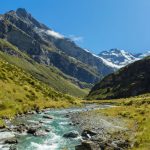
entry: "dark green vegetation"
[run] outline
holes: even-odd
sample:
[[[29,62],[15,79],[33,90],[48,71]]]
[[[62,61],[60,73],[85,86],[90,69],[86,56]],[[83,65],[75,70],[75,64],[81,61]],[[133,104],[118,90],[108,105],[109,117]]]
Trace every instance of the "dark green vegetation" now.
[[[90,92],[87,98],[90,99],[107,99],[122,98],[139,95],[141,94],[148,93],[150,92],[150,57],[147,57],[147,58],[140,60],[125,67],[121,69],[115,73],[111,74],[106,77],[99,83],[94,86]]]

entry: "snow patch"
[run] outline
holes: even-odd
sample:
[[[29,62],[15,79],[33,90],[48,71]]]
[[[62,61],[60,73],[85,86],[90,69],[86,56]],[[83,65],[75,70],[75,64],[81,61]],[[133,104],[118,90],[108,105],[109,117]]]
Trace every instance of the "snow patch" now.
[[[113,68],[120,69],[118,68],[122,68],[121,67],[117,65],[112,63],[113,62],[108,61],[105,59],[101,57],[94,54],[92,54],[93,56],[98,58],[102,60],[104,64]]]
[[[149,51],[145,53],[140,55],[139,57],[142,58],[149,56],[150,56],[150,51]]]
[[[132,54],[124,50],[112,49],[108,51],[104,51],[99,54],[99,55],[103,61],[107,64],[112,67],[114,66],[115,68],[119,68],[118,69],[123,67],[129,64],[134,62],[135,61],[139,60],[141,58],[136,57]]]
[[[91,52],[87,49],[82,49],[85,51],[89,53]]]
[[[112,63],[113,62],[108,61],[105,59],[101,57],[98,57],[102,59],[102,60],[106,65],[111,67],[114,68],[118,69],[122,67],[122,66],[117,65]]]

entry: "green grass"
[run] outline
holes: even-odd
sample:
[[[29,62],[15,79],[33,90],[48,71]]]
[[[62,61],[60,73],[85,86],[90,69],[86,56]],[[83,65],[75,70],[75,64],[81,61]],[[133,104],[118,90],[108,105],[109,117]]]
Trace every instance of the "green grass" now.
[[[47,108],[54,107],[52,108],[63,107],[67,107],[80,104],[80,101],[76,98],[69,96],[69,95],[58,92],[48,86],[48,85],[41,82],[33,77],[33,76],[19,68],[1,59],[0,60],[0,125],[3,125],[3,119],[7,118],[10,119],[14,117],[15,115],[19,114],[26,113],[31,110]]]
[[[8,42],[4,40],[0,39],[0,48],[3,49],[9,49],[9,51],[12,51],[18,54],[20,56],[18,57],[11,55],[9,55],[9,52],[5,53],[5,52],[0,51],[0,58],[3,59],[11,64],[12,64],[20,68],[34,76],[35,78],[45,83],[56,90],[63,93],[78,97],[83,97],[88,93],[89,89],[89,85],[86,83],[79,82],[72,78],[64,74],[60,71],[54,67],[50,66],[52,67],[45,66],[41,64],[39,64],[35,62],[30,58],[29,58],[27,54],[23,53],[14,46]],[[84,88],[82,88],[78,87],[80,86]]]

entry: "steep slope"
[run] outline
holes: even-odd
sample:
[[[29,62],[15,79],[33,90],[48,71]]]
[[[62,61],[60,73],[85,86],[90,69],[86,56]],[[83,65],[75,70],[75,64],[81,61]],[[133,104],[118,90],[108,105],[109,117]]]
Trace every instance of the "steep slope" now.
[[[51,33],[53,33],[57,34],[57,33],[53,31],[44,25],[43,25],[37,21],[28,13],[23,9],[19,9],[16,11],[11,11],[3,15],[3,19],[0,20],[0,38],[4,38],[14,45],[16,46],[22,51],[26,53],[33,59],[37,62],[48,66],[53,65],[60,69],[60,70],[66,74],[71,76],[82,82],[93,83],[94,83],[99,80],[100,76],[97,70],[91,67],[93,66],[89,66],[83,62],[74,58],[72,60],[72,57],[65,53],[60,49],[56,46],[57,41],[61,39],[66,40],[65,38],[62,38]]]
[[[106,77],[99,83],[94,86],[90,92],[87,98],[90,99],[105,99],[120,98],[134,96],[145,93],[149,93],[150,91],[150,56],[144,59],[137,61],[121,69],[115,73],[111,74]]]
[[[58,107],[62,106],[63,107],[74,104],[77,102],[73,97],[57,92],[45,84],[37,80],[31,75],[19,68],[5,61],[0,58],[0,109],[0,122],[1,124],[1,119],[8,118],[10,118],[17,114],[26,113],[26,112],[35,109],[33,110],[38,110],[42,108],[53,107]]]
[[[80,81],[92,84],[100,80],[104,76],[116,70],[117,69],[107,64],[99,57],[83,49],[78,46],[71,40],[67,38],[52,30],[46,26],[40,23],[35,19],[24,9],[21,8],[16,11],[10,11],[2,16],[0,23],[0,37],[6,39],[11,43],[16,46],[22,51],[26,53],[37,62],[48,66],[53,65],[59,69],[64,73]]]
[[[98,72],[100,76],[104,76],[115,71],[117,69],[113,67],[108,65],[109,64],[104,63],[102,59],[96,55],[95,55],[90,52],[86,50],[81,48],[74,43],[74,42],[69,39],[58,39],[55,43],[58,48],[60,49],[68,55],[75,58],[76,59],[84,63],[93,68]]]
[[[69,94],[75,96],[80,97],[84,96],[87,92],[86,90],[82,89],[83,88],[89,88],[87,84],[86,83],[82,83],[72,78],[67,76],[60,71],[54,67],[48,67],[37,63],[33,60],[26,54],[20,51],[19,49],[8,42],[6,40],[0,39],[0,58],[22,69],[26,72],[31,74],[32,75],[37,79],[42,82],[45,83],[51,87],[55,88],[54,89],[63,93]],[[79,88],[80,86],[81,88]]]

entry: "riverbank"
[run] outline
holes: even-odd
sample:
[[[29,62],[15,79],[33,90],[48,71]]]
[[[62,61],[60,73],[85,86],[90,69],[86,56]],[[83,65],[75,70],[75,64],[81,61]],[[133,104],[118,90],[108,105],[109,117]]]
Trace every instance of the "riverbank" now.
[[[73,107],[66,109],[46,109],[38,112],[32,111],[27,114],[20,115],[15,119],[15,123],[10,122],[7,119],[7,128],[0,130],[0,135],[7,138],[12,136],[16,138],[18,143],[13,139],[13,141],[7,141],[6,146],[15,145],[7,143],[13,142],[21,148],[27,146],[29,150],[35,149],[36,150],[41,147],[45,145],[44,150],[46,150],[51,147],[52,150],[60,150],[60,147],[66,150],[75,150],[73,149],[80,150],[84,148],[82,147],[90,146],[95,150],[104,149],[108,150],[115,149],[121,150],[125,149],[142,150],[149,150],[150,146],[150,136],[149,132],[150,126],[150,97],[147,95],[143,95],[126,99],[102,101],[84,101],[85,107]],[[51,138],[55,135],[55,139]],[[38,130],[31,130],[35,128]],[[1,146],[1,139],[0,144]]]
[[[9,121],[13,120],[17,117],[20,117],[25,116],[29,114],[33,114],[38,113],[47,109],[55,108],[53,109],[61,108],[59,109],[64,108],[76,107],[80,107],[82,106],[81,101],[80,99],[76,99],[68,96],[67,99],[68,100],[63,99],[57,100],[37,100],[35,104],[34,100],[33,102],[30,101],[21,103],[17,104],[13,104],[13,108],[5,109],[1,109],[0,112],[0,128],[6,128],[7,126],[7,121]],[[14,105],[18,108],[16,109],[15,107],[14,109]]]
[[[111,106],[101,105],[95,105],[91,104],[93,105],[87,105],[84,107],[73,107],[65,109],[46,109],[42,111],[37,112],[33,111],[25,115],[19,116],[10,122],[11,121],[7,120],[7,128],[3,129],[0,130],[0,149],[9,150],[11,149],[16,150],[40,150],[41,147],[42,149],[43,150],[63,150],[65,149],[70,150],[74,150],[75,146],[79,145],[81,141],[80,130],[79,128],[74,125],[70,117],[68,116],[72,116],[74,113],[79,112],[84,112],[92,110],[100,109],[105,108]]]
[[[140,150],[149,150],[150,148],[150,131],[149,133],[150,127],[150,94],[144,94],[146,95],[142,95],[134,97],[122,99],[107,100],[85,101],[85,103],[109,104],[114,104],[119,107],[114,107],[103,109],[96,110],[84,113],[76,114],[73,117],[73,121],[78,122],[81,129],[84,130],[85,128],[89,128],[90,130],[94,129],[98,134],[100,139],[103,136],[98,133],[102,130],[96,128],[98,127],[96,126],[101,127],[101,121],[104,119],[112,122],[114,126],[123,126],[128,130],[116,131],[109,133],[110,128],[107,129],[107,126],[104,127],[105,134],[103,135],[108,135],[106,141],[104,137],[100,143],[107,145],[106,147],[110,146],[111,145],[115,143],[111,141],[115,141],[117,138],[117,141],[124,141],[128,146],[129,147],[125,149]],[[93,139],[89,139],[92,140],[93,142]],[[121,125],[120,123],[121,120]],[[108,132],[109,134],[106,133]]]
[[[103,112],[103,109],[98,109],[96,110],[92,110],[84,112],[78,112],[71,115],[72,122],[79,128],[80,128],[80,133],[82,136],[83,142],[84,143],[79,146],[76,147],[76,150],[81,149],[86,149],[86,146],[90,146],[91,148],[91,150],[100,150],[100,148],[103,149],[118,149],[118,150],[130,148],[132,143],[130,142],[128,138],[131,133],[132,135],[132,132],[128,127],[127,123],[122,119],[117,117],[115,118],[107,116],[99,112],[102,110]],[[104,110],[111,109],[116,109],[116,107],[105,108]],[[88,149],[87,147],[87,150],[90,150],[90,148]]]

